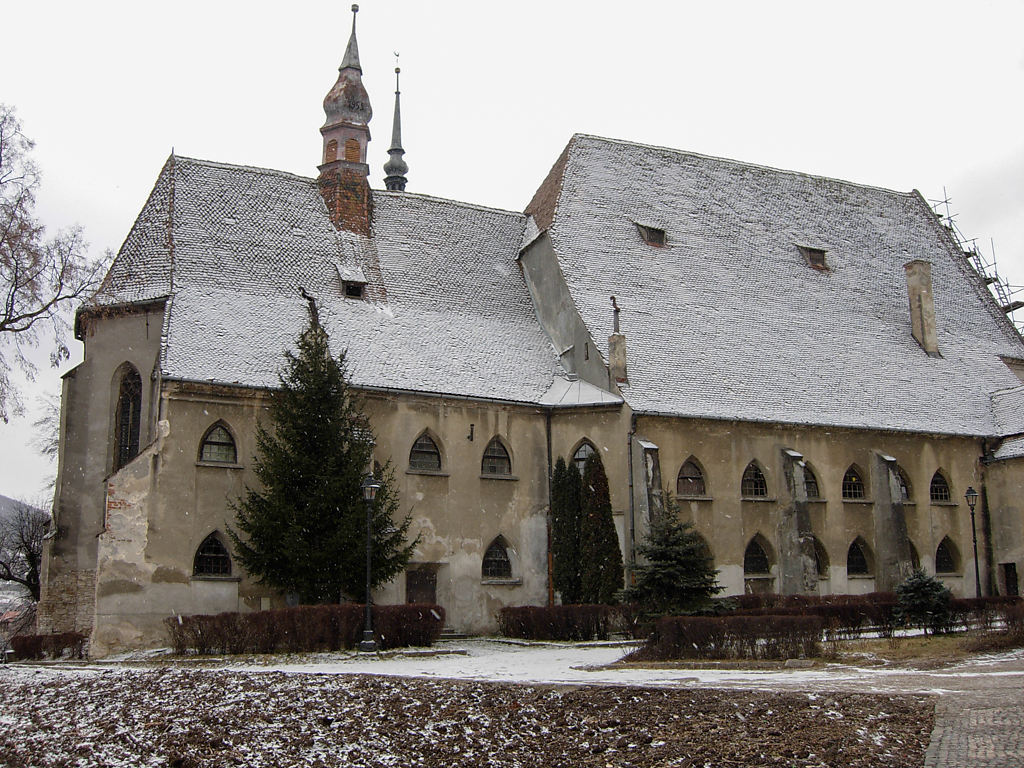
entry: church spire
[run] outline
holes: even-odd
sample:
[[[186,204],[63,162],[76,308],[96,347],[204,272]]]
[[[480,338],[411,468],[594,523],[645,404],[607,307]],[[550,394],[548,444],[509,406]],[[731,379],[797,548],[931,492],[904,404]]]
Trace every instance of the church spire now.
[[[369,98],[361,79],[362,72],[359,60],[355,21],[359,6],[352,4],[352,31],[339,71],[337,80],[323,101],[326,120],[320,130],[323,138],[323,151],[318,184],[333,223],[340,229],[369,235],[372,203],[368,179],[367,146],[370,140],[369,122],[372,116]]]
[[[408,164],[403,160],[404,151],[401,140],[400,93],[399,82],[400,68],[395,66],[396,81],[395,102],[391,145],[388,151],[390,158],[384,165],[386,190],[404,192],[408,180],[405,175],[408,171]]]

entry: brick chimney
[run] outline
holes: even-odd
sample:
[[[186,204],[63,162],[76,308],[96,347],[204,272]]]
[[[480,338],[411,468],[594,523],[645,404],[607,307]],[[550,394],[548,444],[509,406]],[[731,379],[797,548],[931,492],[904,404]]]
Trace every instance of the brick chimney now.
[[[932,357],[941,357],[938,349],[935,314],[931,275],[931,262],[917,259],[904,264],[906,276],[913,337],[927,354]]]
[[[332,221],[337,228],[369,236],[372,216],[372,199],[368,180],[369,168],[366,162],[367,147],[370,140],[368,124],[372,116],[372,111],[367,93],[362,83],[355,24],[358,5],[353,5],[352,31],[339,72],[337,81],[324,99],[326,122],[320,129],[323,139],[323,161],[319,168],[318,185]]]

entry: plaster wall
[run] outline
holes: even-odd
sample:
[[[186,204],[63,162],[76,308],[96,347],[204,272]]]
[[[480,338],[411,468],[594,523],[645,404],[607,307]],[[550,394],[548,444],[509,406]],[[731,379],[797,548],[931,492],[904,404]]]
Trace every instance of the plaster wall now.
[[[1009,594],[1013,586],[1006,583],[1005,564],[1015,564],[1018,581],[1018,590],[1024,588],[1024,457],[990,463],[985,468],[985,490],[987,494],[988,513],[990,520],[993,561],[996,571],[993,575],[998,594]],[[983,549],[985,541],[982,537],[983,521],[980,513],[978,517],[979,554],[984,562]],[[986,500],[982,499],[978,506],[985,504]],[[984,584],[985,576],[983,572],[982,579]]]

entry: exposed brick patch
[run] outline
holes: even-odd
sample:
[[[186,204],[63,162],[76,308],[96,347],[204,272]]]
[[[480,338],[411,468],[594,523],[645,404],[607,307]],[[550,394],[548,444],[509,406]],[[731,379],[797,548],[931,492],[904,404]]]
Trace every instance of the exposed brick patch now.
[[[37,610],[38,633],[44,633],[77,631],[88,635],[92,631],[95,605],[95,570],[68,570],[51,568],[45,594],[43,594]]]
[[[318,186],[325,202],[332,222],[337,228],[366,236],[370,235],[372,211],[372,199],[368,180],[361,167],[343,167],[337,168],[323,168],[318,179]]]

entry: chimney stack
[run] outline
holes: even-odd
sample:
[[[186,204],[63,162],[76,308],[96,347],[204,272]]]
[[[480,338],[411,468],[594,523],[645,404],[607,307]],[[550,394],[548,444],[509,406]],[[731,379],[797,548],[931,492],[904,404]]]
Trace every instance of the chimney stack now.
[[[938,349],[935,314],[931,275],[931,263],[924,260],[916,259],[904,264],[908,291],[913,337],[927,354],[932,357],[941,357]]]
[[[619,385],[628,384],[626,346],[626,340],[624,334],[620,333],[619,322],[620,309],[617,304],[616,299],[613,295],[611,299],[613,310],[613,333],[609,338],[609,373],[614,382]]]

